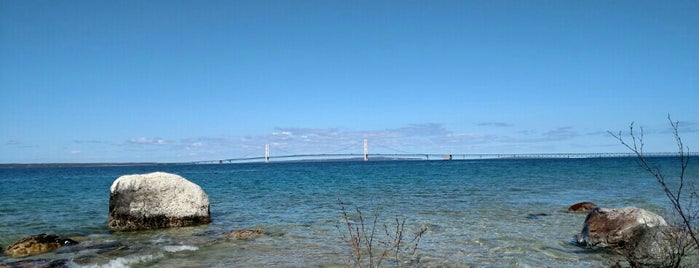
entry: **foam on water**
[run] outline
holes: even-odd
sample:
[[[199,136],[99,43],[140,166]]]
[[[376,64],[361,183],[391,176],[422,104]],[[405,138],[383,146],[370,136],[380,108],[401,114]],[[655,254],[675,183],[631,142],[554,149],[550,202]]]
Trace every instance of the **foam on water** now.
[[[168,245],[163,247],[163,250],[167,252],[189,251],[195,251],[199,249],[200,248],[196,246],[186,245]]]
[[[162,258],[165,256],[162,254],[148,254],[144,255],[139,255],[124,257],[119,257],[111,260],[105,264],[95,264],[80,266],[86,268],[127,268],[133,265],[141,263],[153,261],[160,258]]]

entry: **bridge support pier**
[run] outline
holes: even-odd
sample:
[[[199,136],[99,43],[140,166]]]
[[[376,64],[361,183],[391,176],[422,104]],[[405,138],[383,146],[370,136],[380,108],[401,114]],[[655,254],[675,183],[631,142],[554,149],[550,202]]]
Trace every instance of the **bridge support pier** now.
[[[366,139],[364,139],[364,150],[363,159],[364,161],[368,161],[368,140]]]

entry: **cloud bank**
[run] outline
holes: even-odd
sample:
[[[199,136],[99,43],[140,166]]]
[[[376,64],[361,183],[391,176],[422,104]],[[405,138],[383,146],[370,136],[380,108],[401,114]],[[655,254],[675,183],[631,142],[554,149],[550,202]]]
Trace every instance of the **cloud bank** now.
[[[559,126],[546,130],[517,128],[514,124],[502,122],[483,122],[472,125],[471,129],[455,131],[440,123],[411,124],[395,128],[360,130],[337,128],[318,128],[276,127],[269,132],[257,135],[220,137],[204,136],[179,138],[162,136],[136,136],[119,141],[76,139],[62,145],[55,145],[51,148],[32,141],[7,140],[2,143],[5,149],[6,159],[13,155],[27,155],[26,159],[19,162],[178,162],[203,161],[264,156],[265,144],[270,146],[272,156],[280,156],[302,154],[363,154],[363,140],[368,139],[370,154],[412,153],[417,154],[503,153],[610,152],[624,151],[609,135],[606,130],[590,129],[581,129],[571,126]],[[648,144],[659,145],[647,150],[664,151],[675,149],[665,127],[647,128]],[[690,134],[697,133],[697,124],[690,122],[681,122],[681,133]],[[686,140],[690,145],[697,135],[686,135]],[[40,153],[48,150],[50,154]]]
[[[371,130],[355,130],[335,128],[312,128],[278,127],[269,133],[255,136],[231,137],[198,137],[175,140],[152,137],[141,137],[128,140],[122,143],[133,147],[138,146],[143,150],[160,150],[156,147],[167,147],[169,151],[176,152],[177,160],[186,161],[210,160],[264,156],[265,145],[269,145],[273,156],[304,154],[328,154],[343,153],[359,154],[363,152],[363,140],[368,139],[370,153],[490,153],[494,151],[508,153],[525,150],[529,145],[554,141],[560,142],[574,139],[582,135],[569,126],[560,127],[543,132],[531,131],[523,131],[516,135],[493,134],[486,131],[456,132],[448,129],[445,125],[437,123],[423,123],[394,128]],[[482,123],[477,125],[484,127],[513,127],[513,124],[501,123]]]

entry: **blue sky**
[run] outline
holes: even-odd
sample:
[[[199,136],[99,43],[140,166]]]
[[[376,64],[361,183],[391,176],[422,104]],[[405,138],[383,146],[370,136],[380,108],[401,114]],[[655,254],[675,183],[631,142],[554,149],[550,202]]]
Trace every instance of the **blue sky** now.
[[[304,153],[362,153],[362,139],[369,139],[371,153],[459,153],[625,152],[605,131],[626,130],[631,121],[645,129],[646,151],[676,151],[666,115],[680,122],[680,134],[693,152],[699,143],[699,2],[693,1],[135,1],[66,1],[0,0],[0,163],[69,162],[191,161],[264,155],[264,144],[271,144],[273,155]]]

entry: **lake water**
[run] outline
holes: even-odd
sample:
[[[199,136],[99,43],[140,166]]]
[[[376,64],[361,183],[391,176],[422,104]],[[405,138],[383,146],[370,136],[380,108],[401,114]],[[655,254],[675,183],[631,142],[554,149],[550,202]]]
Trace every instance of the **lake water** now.
[[[0,245],[5,247],[17,239],[40,233],[53,233],[80,241],[80,245],[26,258],[0,257],[0,265],[28,259],[61,260],[73,267],[340,267],[351,263],[352,247],[341,236],[347,231],[337,199],[346,203],[352,224],[358,224],[355,208],[359,207],[369,224],[378,213],[378,225],[395,226],[396,218],[405,219],[404,236],[411,237],[421,228],[427,228],[415,253],[386,258],[384,264],[420,267],[603,267],[620,258],[613,254],[581,248],[572,242],[581,229],[586,214],[564,213],[568,206],[581,201],[591,201],[605,207],[636,206],[664,215],[669,207],[666,198],[653,178],[642,170],[634,158],[595,158],[591,159],[515,159],[435,161],[308,162],[204,165],[171,165],[111,167],[0,168]],[[213,223],[203,226],[135,232],[112,232],[106,227],[110,184],[121,175],[148,173],[162,171],[178,174],[199,185],[208,193]],[[227,239],[225,234],[241,229],[263,229],[266,235],[250,240]],[[652,160],[662,167],[668,177],[675,176],[676,159],[659,158]],[[698,178],[699,171],[691,161],[688,178]],[[384,240],[382,226],[375,237]]]

